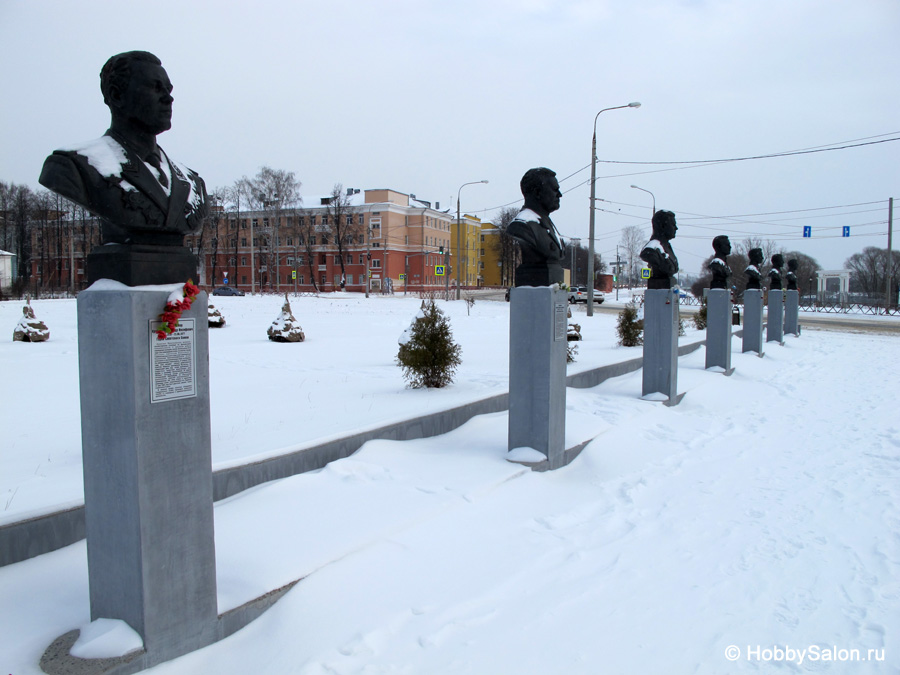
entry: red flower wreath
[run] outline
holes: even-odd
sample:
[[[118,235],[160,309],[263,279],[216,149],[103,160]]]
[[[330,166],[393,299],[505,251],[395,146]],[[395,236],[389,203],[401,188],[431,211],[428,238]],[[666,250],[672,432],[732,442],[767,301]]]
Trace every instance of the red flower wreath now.
[[[193,301],[199,293],[200,289],[192,283],[191,279],[182,288],[172,293],[169,298],[159,319],[163,324],[156,332],[158,340],[163,340],[169,335],[175,331],[182,313],[190,308]]]

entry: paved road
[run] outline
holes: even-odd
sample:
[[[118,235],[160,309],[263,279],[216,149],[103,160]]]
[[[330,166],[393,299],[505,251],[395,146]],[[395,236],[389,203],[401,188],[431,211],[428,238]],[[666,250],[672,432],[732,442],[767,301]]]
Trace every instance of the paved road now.
[[[851,332],[863,332],[890,335],[900,335],[900,317],[875,317],[866,315],[850,314],[800,313],[800,320],[801,327],[813,330],[833,330]],[[478,299],[504,301],[504,291],[485,290],[477,292]],[[621,306],[613,306],[604,304],[594,306],[594,313],[617,314],[621,311]],[[680,311],[683,318],[690,319],[699,308],[695,306],[683,306]]]

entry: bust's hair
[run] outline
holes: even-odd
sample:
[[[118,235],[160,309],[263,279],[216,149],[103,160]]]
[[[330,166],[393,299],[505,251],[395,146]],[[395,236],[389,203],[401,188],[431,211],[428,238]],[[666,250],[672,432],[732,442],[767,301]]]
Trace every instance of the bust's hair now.
[[[545,167],[531,168],[524,174],[520,182],[520,188],[523,196],[527,197],[530,195],[537,195],[546,181],[556,176],[555,172]]]
[[[771,260],[774,267],[778,268],[783,267],[784,263],[784,259],[782,255],[777,253],[773,255]]]
[[[799,268],[799,262],[796,258],[792,258],[787,261],[788,268],[792,270],[800,269]]]
[[[718,253],[724,250],[728,246],[730,246],[730,241],[727,235],[718,235],[712,240],[712,244],[715,252]]]
[[[763,252],[761,248],[752,248],[748,253],[748,259],[752,262],[754,258],[758,259],[758,262],[763,262]]]
[[[652,238],[657,239],[663,226],[670,220],[675,220],[675,216],[674,212],[665,210],[659,210],[654,213],[651,220],[652,228]]]
[[[131,75],[132,62],[147,62],[162,66],[160,59],[151,53],[143,51],[131,51],[111,56],[104,65],[100,72],[101,88],[105,104],[109,105],[109,98],[110,92],[113,87],[124,89],[127,85]]]

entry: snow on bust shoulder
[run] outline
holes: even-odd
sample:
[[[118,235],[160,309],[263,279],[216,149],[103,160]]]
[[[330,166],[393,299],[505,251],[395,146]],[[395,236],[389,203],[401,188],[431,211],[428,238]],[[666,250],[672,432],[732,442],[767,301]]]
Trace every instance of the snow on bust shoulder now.
[[[653,250],[657,251],[667,258],[669,257],[668,253],[667,253],[659,240],[655,239],[651,239],[644,247],[642,250]]]
[[[109,136],[101,136],[99,138],[62,149],[63,151],[74,152],[86,158],[88,162],[100,175],[110,178],[121,178],[123,166],[127,164],[128,160],[124,150],[119,143]],[[133,186],[127,185],[129,189],[134,189]]]
[[[514,219],[514,221],[527,222],[540,222],[541,220],[540,216],[532,210],[527,208],[524,208],[518,213]]]
[[[709,262],[709,267],[715,266],[720,267],[727,268],[727,263],[723,260],[719,258],[714,258]]]

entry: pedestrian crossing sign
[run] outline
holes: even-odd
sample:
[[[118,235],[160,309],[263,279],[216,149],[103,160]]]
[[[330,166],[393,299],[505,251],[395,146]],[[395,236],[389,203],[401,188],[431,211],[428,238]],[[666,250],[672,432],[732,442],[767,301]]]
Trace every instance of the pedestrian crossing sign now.
[[[438,276],[444,276],[445,274],[445,266],[443,265],[436,265],[434,269],[435,269],[435,275]]]

